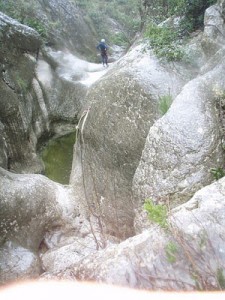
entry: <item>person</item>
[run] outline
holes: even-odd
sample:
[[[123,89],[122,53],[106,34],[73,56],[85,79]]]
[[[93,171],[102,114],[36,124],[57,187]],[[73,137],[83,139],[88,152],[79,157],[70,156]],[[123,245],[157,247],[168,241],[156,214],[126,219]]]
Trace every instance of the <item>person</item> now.
[[[101,41],[97,46],[96,48],[99,50],[100,50],[101,53],[102,63],[104,67],[106,65],[108,68],[108,56],[107,49],[108,51],[108,46],[105,41],[105,39],[101,39]]]

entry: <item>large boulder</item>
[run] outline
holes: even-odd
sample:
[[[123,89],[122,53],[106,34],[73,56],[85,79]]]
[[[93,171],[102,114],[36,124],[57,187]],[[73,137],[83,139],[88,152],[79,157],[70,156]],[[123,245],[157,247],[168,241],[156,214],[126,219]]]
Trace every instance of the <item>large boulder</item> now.
[[[20,278],[35,277],[40,274],[42,270],[39,255],[46,233],[50,234],[51,230],[58,228],[58,232],[62,235],[63,230],[74,230],[73,220],[77,216],[78,212],[74,199],[68,187],[64,187],[52,181],[41,175],[24,175],[14,174],[0,168],[0,255],[0,283],[10,280],[14,280],[18,277]]]
[[[135,173],[133,186],[133,190],[137,198],[143,203],[146,198],[153,198],[153,201],[167,203],[172,206],[176,205],[189,199],[193,193],[205,185],[209,184],[213,179],[210,169],[222,167],[224,162],[224,158],[221,140],[221,125],[218,111],[216,105],[216,93],[213,88],[217,87],[219,90],[223,90],[225,82],[221,74],[224,70],[225,65],[221,65],[205,75],[197,78],[187,84],[176,98],[167,114],[153,125],[149,132],[139,165]]]
[[[51,268],[51,276],[48,278],[54,278],[80,280],[90,280],[112,284],[152,290],[177,290],[182,291],[199,290],[212,290],[224,288],[224,266],[225,262],[224,247],[224,238],[225,234],[224,230],[225,222],[224,214],[225,210],[225,178],[208,186],[197,192],[191,200],[171,211],[168,220],[168,227],[162,229],[159,225],[149,224],[149,228],[142,233],[123,242],[118,245],[113,245],[104,250],[99,251],[68,267],[65,264],[65,268],[59,272],[56,266],[55,271]]]
[[[84,113],[78,126],[78,139],[75,147],[73,169],[71,175],[71,183],[87,214],[95,216],[109,234],[119,237],[124,238],[133,234],[133,225],[132,181],[135,170],[138,165],[147,134],[149,129],[160,115],[158,109],[159,96],[170,95],[175,98],[188,78],[187,74],[192,75],[188,70],[181,77],[174,68],[162,66],[144,44],[137,45],[124,57],[99,81],[89,90],[85,100],[87,109]]]

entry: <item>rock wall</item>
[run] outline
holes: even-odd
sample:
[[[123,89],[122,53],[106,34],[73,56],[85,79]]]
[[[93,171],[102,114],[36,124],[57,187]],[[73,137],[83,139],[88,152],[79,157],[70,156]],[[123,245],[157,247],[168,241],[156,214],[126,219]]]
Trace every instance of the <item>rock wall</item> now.
[[[56,132],[59,133],[75,130],[75,124],[82,109],[82,102],[87,90],[86,86],[76,81],[65,78],[56,72],[59,64],[54,57],[51,49],[43,47],[41,38],[37,32],[30,28],[21,24],[1,13],[0,14],[1,23],[0,28],[1,50],[0,48],[1,72],[0,74],[1,78],[0,84],[1,92],[0,115],[1,126],[0,129],[2,133],[0,146],[2,155],[1,158],[0,166],[16,172],[31,173],[39,173],[43,172],[43,165],[37,154],[37,145],[40,139],[45,136],[49,137]]]
[[[1,92],[0,115],[0,119],[4,129],[4,145],[1,151],[4,151],[5,161],[2,165],[9,168],[22,169],[26,170],[30,168],[35,172],[39,172],[42,168],[41,164],[36,155],[35,142],[36,137],[34,132],[33,119],[34,113],[41,124],[42,120],[40,109],[36,103],[32,103],[35,97],[32,93],[32,81],[35,75],[36,54],[41,45],[41,41],[40,37],[34,30],[19,23],[1,13],[0,16],[1,23],[0,27],[1,37],[1,47],[0,51],[1,69],[1,77],[0,86]],[[39,125],[45,127],[46,123]]]

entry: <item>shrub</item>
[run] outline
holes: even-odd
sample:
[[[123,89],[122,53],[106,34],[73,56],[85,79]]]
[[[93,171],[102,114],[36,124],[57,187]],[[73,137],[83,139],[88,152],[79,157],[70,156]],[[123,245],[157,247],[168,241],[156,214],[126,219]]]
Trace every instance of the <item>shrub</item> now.
[[[30,27],[31,27],[37,31],[43,38],[46,38],[47,36],[47,31],[44,25],[39,22],[38,20],[34,19],[26,19],[24,23]]]
[[[149,40],[150,44],[153,49],[153,51],[157,57],[161,58],[165,58],[169,61],[177,61],[182,59],[184,55],[184,52],[180,44],[178,37],[178,33],[175,29],[164,26],[162,27],[156,25],[156,24],[150,23],[146,30],[145,35]]]
[[[144,204],[144,208],[147,212],[148,216],[149,219],[155,223],[159,224],[161,228],[166,228],[168,227],[167,218],[167,209],[165,205],[163,205],[157,204],[159,205],[154,204],[152,200],[151,199],[147,199]]]

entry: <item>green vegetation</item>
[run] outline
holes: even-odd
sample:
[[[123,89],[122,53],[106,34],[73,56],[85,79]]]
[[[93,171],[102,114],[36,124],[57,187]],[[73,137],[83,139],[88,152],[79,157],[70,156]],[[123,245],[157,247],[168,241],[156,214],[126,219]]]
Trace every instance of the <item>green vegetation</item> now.
[[[16,82],[20,90],[24,92],[25,93],[28,91],[29,87],[29,83],[18,75],[17,75],[15,79],[16,79]]]
[[[212,168],[211,167],[210,172],[213,176],[215,180],[219,180],[221,178],[225,176],[225,172],[223,168],[219,167],[217,168]]]
[[[171,105],[173,100],[171,95],[169,93],[168,95],[160,96],[159,99],[159,111],[161,115],[163,115],[167,112]]]
[[[144,1],[147,11],[148,9],[148,15],[147,19],[149,19],[157,24],[163,21],[172,16],[177,16],[182,17],[181,25],[186,32],[186,33],[191,32],[202,27],[203,25],[203,21],[205,10],[211,5],[216,3],[216,0],[146,0]]]
[[[173,61],[180,60],[184,57],[184,52],[181,45],[181,40],[178,39],[178,32],[168,27],[160,27],[155,24],[152,23],[148,25],[146,30],[145,35],[149,40],[154,52],[158,58],[165,58],[169,61]]]
[[[44,38],[48,37],[47,36],[47,31],[43,24],[42,23],[41,24],[39,20],[35,19],[31,19],[27,18],[25,22],[27,26],[28,26],[34,29]]]
[[[178,250],[177,246],[174,242],[170,242],[166,245],[165,250],[168,262],[173,263],[177,262],[176,261],[176,256],[178,252]]]
[[[154,204],[152,200],[151,199],[147,199],[144,204],[144,208],[147,212],[148,214],[148,218],[153,222],[159,224],[162,228],[166,228],[168,227],[167,218],[167,209],[165,205],[163,205],[157,204],[159,205]]]
[[[216,3],[216,0],[163,0],[159,1],[153,0],[146,0],[146,7],[148,8],[149,14],[145,21],[150,24],[146,28],[145,35],[149,40],[154,52],[159,58],[164,57],[169,61],[181,60],[184,56],[184,52],[181,46],[187,36],[192,32],[203,27],[203,22],[205,10],[212,4]],[[171,21],[167,22],[160,26],[158,24],[170,17],[176,17],[176,16],[180,17],[175,22]]]

